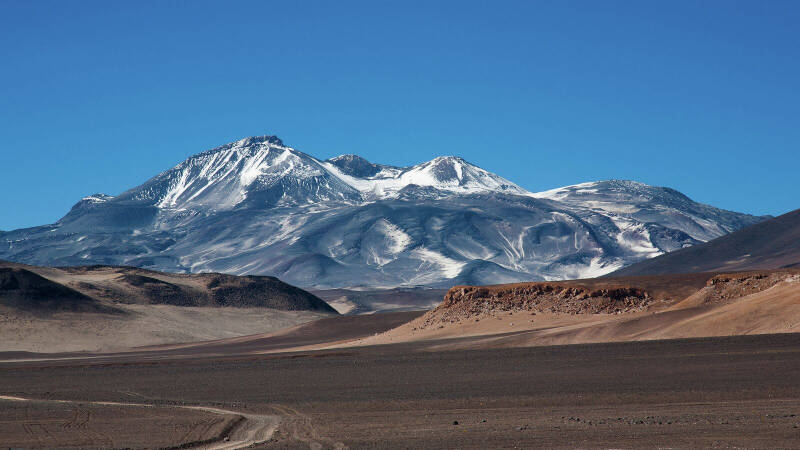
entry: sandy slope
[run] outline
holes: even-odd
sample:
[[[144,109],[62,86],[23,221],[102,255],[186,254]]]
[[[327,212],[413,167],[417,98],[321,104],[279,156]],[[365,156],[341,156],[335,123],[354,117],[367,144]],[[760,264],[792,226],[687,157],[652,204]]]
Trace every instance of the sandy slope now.
[[[128,313],[124,315],[112,314],[91,314],[68,312],[59,312],[47,315],[26,314],[0,307],[0,351],[60,352],[69,351],[110,351],[139,346],[220,339],[259,333],[265,333],[330,316],[324,313],[308,311],[283,311],[266,308],[228,308],[190,307],[166,305],[127,305],[117,304],[116,307]]]
[[[436,342],[432,348],[506,347],[663,339],[796,332],[800,331],[800,275],[792,272],[778,272],[769,283],[754,283],[753,279],[762,275],[729,278],[721,276],[726,281],[715,285],[713,279],[708,281],[709,285],[684,299],[671,299],[669,303],[644,310],[613,314],[570,314],[520,310],[505,311],[497,309],[455,319],[436,311],[382,334],[362,339],[349,345],[375,345],[419,341],[435,341],[453,339],[452,343]],[[456,338],[485,335],[485,338],[456,342]],[[443,317],[448,320],[435,321]]]
[[[162,273],[130,267],[93,266],[81,267],[40,267],[0,261],[0,351],[64,352],[69,351],[112,351],[139,346],[204,341],[269,332],[337,314],[335,310],[316,296],[271,277],[239,277],[221,274],[182,274]]]

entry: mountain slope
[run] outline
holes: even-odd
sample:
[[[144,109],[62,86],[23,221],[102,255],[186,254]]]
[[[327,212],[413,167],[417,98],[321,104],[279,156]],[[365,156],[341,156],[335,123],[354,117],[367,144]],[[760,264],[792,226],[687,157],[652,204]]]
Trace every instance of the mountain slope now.
[[[78,303],[107,306],[125,304],[152,305],[169,305],[191,307],[207,307],[270,308],[288,311],[317,311],[327,313],[337,313],[327,303],[309,292],[282,282],[276,278],[260,276],[235,276],[215,273],[193,274],[164,273],[132,267],[99,266],[47,267],[32,266],[0,261],[0,299],[20,298],[32,305],[38,302],[55,299],[64,305]]]
[[[418,165],[406,168],[371,164],[364,159],[353,155],[343,155],[323,163],[331,172],[362,193],[365,199],[380,199],[395,198],[410,187],[421,188],[431,188],[442,195],[451,194],[468,194],[494,192],[522,195],[527,195],[528,192],[507,180],[473,165],[458,157],[453,156],[439,157]]]
[[[761,222],[708,242],[661,256],[629,266],[613,273],[614,276],[667,274],[668,273],[715,272],[739,270],[772,269],[794,267],[800,266],[800,210],[796,210],[781,216]]]
[[[169,271],[272,275],[297,285],[321,288],[423,286],[448,287],[455,283],[487,283],[591,277],[601,275],[646,258],[700,243],[762,220],[757,217],[722,210],[697,203],[675,191],[628,181],[608,181],[582,184],[536,194],[455,156],[440,157],[408,168],[375,164],[353,154],[322,161],[288,146],[274,135],[243,139],[199,154],[115,197],[98,193],[80,200],[66,216],[54,224],[0,234],[0,258],[35,264],[83,265],[90,264],[129,265]]]
[[[117,313],[122,312],[115,308],[103,305],[94,299],[76,290],[47,279],[32,271],[22,267],[0,267],[0,306],[33,312],[48,312],[61,311]]]
[[[260,136],[241,140],[191,157],[177,166],[153,178],[144,184],[120,195],[119,200],[172,209],[195,208],[217,210],[227,210],[235,208],[284,206],[329,201],[356,201],[360,199],[359,192],[326,171],[317,160],[287,147],[275,136]]]
[[[647,224],[657,224],[665,228],[681,230],[697,241],[706,241],[731,232],[753,223],[750,216],[724,210],[695,202],[683,194],[671,188],[650,186],[642,183],[626,180],[610,180],[597,182],[584,183],[533,194],[534,197],[551,199],[575,209],[589,209],[605,214],[614,220],[625,218]],[[675,250],[671,248],[662,250],[670,251]]]

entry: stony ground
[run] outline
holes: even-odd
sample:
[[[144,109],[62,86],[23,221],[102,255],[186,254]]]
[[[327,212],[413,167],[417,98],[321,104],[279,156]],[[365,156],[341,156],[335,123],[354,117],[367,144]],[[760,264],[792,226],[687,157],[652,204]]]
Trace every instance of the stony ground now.
[[[800,443],[800,390],[795,377],[800,367],[800,334],[464,351],[427,351],[410,344],[285,354],[228,356],[200,355],[184,360],[133,357],[129,358],[5,363],[0,368],[0,384],[5,394],[48,399],[130,401],[131,397],[161,405],[203,405],[250,414],[278,415],[282,420],[271,440],[261,446],[279,448],[392,448],[635,447],[797,447]],[[41,433],[39,445],[67,445],[60,433]],[[14,420],[32,423],[45,417],[35,408],[28,415]],[[131,445],[121,434],[116,446]],[[130,429],[137,429],[137,422],[130,422]]]

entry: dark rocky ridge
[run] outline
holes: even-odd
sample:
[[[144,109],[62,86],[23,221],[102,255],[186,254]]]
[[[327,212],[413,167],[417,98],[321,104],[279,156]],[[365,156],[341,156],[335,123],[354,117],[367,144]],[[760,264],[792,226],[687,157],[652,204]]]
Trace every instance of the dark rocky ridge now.
[[[17,267],[0,267],[0,305],[30,312],[51,312],[62,311],[120,313],[115,308],[104,305],[94,299],[75,290],[47,279],[29,270]]]
[[[347,154],[326,160],[334,165],[344,173],[351,176],[363,178],[372,177],[388,166],[372,163],[360,156],[351,154]]]
[[[272,277],[254,276],[241,277],[216,273],[202,274],[170,274],[130,267],[96,266],[86,266],[47,268],[0,262],[0,302],[17,308],[38,309],[105,310],[115,303],[128,304],[163,304],[177,306],[229,307],[243,308],[250,307],[269,308],[287,311],[315,311],[337,314],[335,310],[317,296]]]

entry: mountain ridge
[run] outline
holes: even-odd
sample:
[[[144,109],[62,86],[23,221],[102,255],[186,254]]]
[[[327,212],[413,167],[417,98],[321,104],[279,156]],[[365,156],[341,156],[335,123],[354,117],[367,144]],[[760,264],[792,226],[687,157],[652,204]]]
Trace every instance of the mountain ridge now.
[[[698,203],[674,190],[621,179],[584,183],[534,194],[457,156],[442,156],[406,168],[375,163],[353,154],[322,160],[285,145],[278,137],[267,135],[238,140],[194,155],[118,196],[95,194],[83,198],[56,224],[11,231],[0,235],[0,258],[30,263],[71,265],[100,264],[131,265],[166,271],[272,275],[297,285],[321,288],[423,286],[446,287],[455,282],[473,284],[577,278],[602,275],[637,261],[710,240],[763,219]]]
[[[171,274],[130,266],[106,266],[102,265],[49,267],[28,265],[0,260],[0,305],[7,304],[13,293],[29,304],[43,308],[67,307],[75,309],[76,302],[83,302],[82,307],[93,306],[97,311],[114,312],[114,305],[130,304],[193,307],[268,308],[287,311],[313,311],[336,314],[335,310],[322,300],[309,292],[268,276],[238,276],[216,273],[190,274]]]
[[[646,275],[657,275],[687,272],[712,272],[777,269],[800,267],[800,209],[769,219],[701,244],[623,268],[609,275],[613,276]]]

